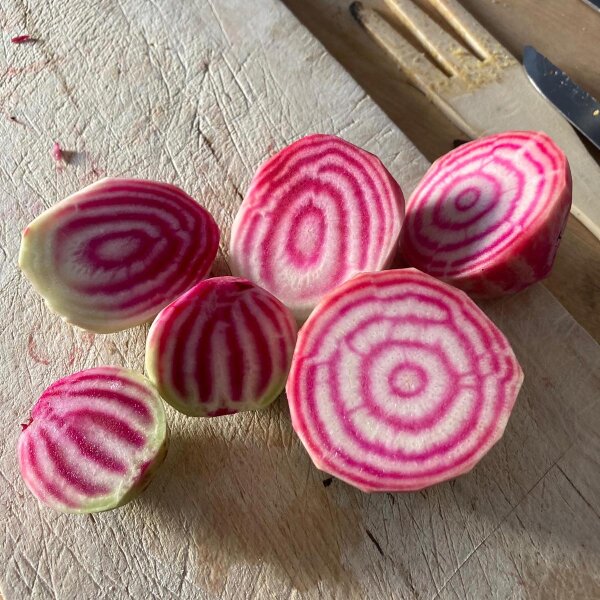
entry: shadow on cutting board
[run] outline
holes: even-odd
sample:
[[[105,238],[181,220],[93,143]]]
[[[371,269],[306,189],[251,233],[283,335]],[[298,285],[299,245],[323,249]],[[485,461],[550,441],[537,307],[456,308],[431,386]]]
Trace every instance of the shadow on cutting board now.
[[[471,474],[416,494],[364,494],[314,468],[293,432],[284,398],[262,413],[249,413],[214,419],[187,419],[171,411],[172,443],[165,467],[138,502],[147,503],[158,520],[164,547],[185,547],[184,571],[192,584],[219,596],[240,577],[240,571],[248,571],[244,581],[253,581],[257,592],[274,598],[294,591],[348,598],[382,584],[394,586],[400,597],[431,596],[449,583],[460,567],[482,569],[487,577],[500,576],[497,555],[503,551],[509,558],[516,552],[522,556],[522,569],[540,573],[532,562],[547,554],[546,575],[555,578],[580,559],[582,533],[589,529],[589,557],[600,555],[600,539],[583,518],[560,526],[571,505],[584,504],[554,464],[572,448],[578,425],[569,415],[578,413],[580,406],[565,406],[563,384],[568,387],[569,381],[541,381],[549,367],[538,354],[521,356],[527,381],[503,439]],[[535,289],[507,302],[519,302],[527,329],[510,332],[514,342],[521,336],[529,337],[536,324],[529,309],[540,301]],[[501,302],[491,311],[500,322],[505,312],[517,314]],[[548,477],[556,484],[550,500],[541,481]],[[548,349],[553,341],[540,339],[539,343]],[[468,560],[476,551],[480,561]]]
[[[185,523],[186,535],[190,536],[195,555],[196,584],[216,594],[223,592],[231,568],[242,564],[259,578],[262,569],[268,582],[256,585],[276,585],[272,593],[281,593],[283,588],[307,591],[325,580],[338,589],[356,589],[351,571],[342,565],[341,547],[349,551],[361,541],[359,510],[346,489],[338,498],[332,498],[331,489],[326,489],[321,481],[327,477],[313,468],[291,429],[287,408],[275,406],[262,414],[244,414],[209,420],[177,419],[173,426],[170,454],[163,472],[168,481],[163,482],[161,475],[145,494],[158,505],[162,516],[171,523]]]

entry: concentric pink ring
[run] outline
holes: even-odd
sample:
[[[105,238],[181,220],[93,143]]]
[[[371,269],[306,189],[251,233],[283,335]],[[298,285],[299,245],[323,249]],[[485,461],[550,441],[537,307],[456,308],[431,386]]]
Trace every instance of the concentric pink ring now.
[[[492,296],[515,292],[544,277],[549,273],[570,208],[571,198],[571,180],[566,157],[546,134],[535,132],[506,132],[465,144],[436,161],[408,200],[406,217],[401,240],[402,254],[411,265],[477,295]],[[461,203],[461,197],[468,190],[469,203]]]
[[[218,249],[219,233],[216,223],[209,213],[180,189],[168,184],[139,180],[104,179],[69,197],[36,219],[27,229],[23,239],[20,262],[22,268],[37,289],[47,300],[51,307],[69,321],[81,327],[102,333],[116,331],[148,321],[168,303],[207,275]]]
[[[522,381],[522,372],[508,342],[477,306],[462,293],[414,269],[358,275],[326,296],[301,329],[286,389],[294,428],[318,467],[366,491],[398,491],[419,489],[456,476],[471,469],[502,435]],[[394,374],[407,369],[421,382],[399,398],[389,383]]]
[[[310,135],[292,144],[265,163],[257,172],[233,224],[230,249],[233,272],[254,281],[272,293],[288,306],[299,320],[304,320],[323,294],[359,272],[379,270],[387,266],[394,255],[403,217],[404,203],[401,189],[377,157],[337,137],[326,135]]]

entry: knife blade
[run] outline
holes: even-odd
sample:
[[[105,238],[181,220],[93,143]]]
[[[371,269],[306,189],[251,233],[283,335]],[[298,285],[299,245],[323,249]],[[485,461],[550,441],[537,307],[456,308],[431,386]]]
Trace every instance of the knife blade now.
[[[523,65],[530,80],[539,92],[555,106],[571,124],[600,149],[600,102],[572,81],[569,76],[531,46],[526,46],[524,50]]]
[[[587,5],[600,11],[600,0],[583,0]]]

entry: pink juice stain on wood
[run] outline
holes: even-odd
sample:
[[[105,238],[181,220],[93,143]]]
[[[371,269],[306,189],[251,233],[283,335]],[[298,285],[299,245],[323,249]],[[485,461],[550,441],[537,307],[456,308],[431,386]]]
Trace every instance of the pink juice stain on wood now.
[[[53,158],[56,162],[64,162],[64,155],[61,147],[59,143],[55,141],[52,147],[51,154]]]
[[[35,74],[39,73],[47,67],[51,66],[57,61],[51,60],[41,60],[24,66],[18,67],[14,67],[10,66],[5,69],[3,74],[7,79],[11,79],[15,77],[20,75]]]
[[[36,363],[45,365],[49,365],[50,361],[43,351],[41,352],[36,343],[33,330],[29,335],[28,340],[28,354]]]
[[[22,44],[27,42],[31,42],[35,41],[31,36],[27,34],[25,34],[21,35],[15,36],[11,38],[11,42],[14,44]]]
[[[69,352],[68,359],[68,364],[72,365],[76,362],[74,361],[84,358],[89,352],[94,342],[95,338],[95,334],[90,332],[86,332],[81,335],[81,344],[74,342],[73,343]]]

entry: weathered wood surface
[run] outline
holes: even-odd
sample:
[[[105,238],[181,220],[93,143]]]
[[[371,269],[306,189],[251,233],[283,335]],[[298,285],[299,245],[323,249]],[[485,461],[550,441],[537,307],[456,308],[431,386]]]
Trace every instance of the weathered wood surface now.
[[[402,495],[365,495],[327,477],[313,468],[292,431],[284,399],[266,412],[210,420],[188,419],[169,410],[173,439],[165,467],[141,498],[116,511],[91,517],[59,515],[41,508],[19,479],[15,456],[19,426],[36,397],[54,378],[93,365],[111,362],[142,370],[145,327],[105,337],[73,330],[47,311],[15,266],[21,230],[31,218],[58,199],[105,174],[150,177],[177,183],[208,206],[223,228],[225,241],[218,269],[223,272],[228,228],[254,168],[273,150],[310,131],[336,132],[380,155],[408,192],[427,166],[425,160],[361,90],[276,0],[216,2],[116,1],[49,3],[7,0],[0,10],[4,41],[0,49],[0,142],[1,243],[0,302],[4,316],[0,332],[0,552],[0,586],[6,598],[324,598],[545,597],[543,591],[566,598],[582,590],[591,598],[600,595],[600,506],[598,421],[600,348],[541,286],[486,308],[512,341],[525,370],[526,382],[504,439],[472,474],[422,493]],[[68,165],[56,166],[49,153],[54,138],[73,154]],[[6,39],[24,29],[41,40],[34,45],[12,46]]]

